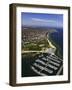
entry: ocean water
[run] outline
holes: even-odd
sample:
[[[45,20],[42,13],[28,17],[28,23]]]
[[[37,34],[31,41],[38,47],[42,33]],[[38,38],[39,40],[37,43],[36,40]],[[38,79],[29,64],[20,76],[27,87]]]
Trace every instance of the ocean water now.
[[[59,28],[55,30],[58,32],[54,32],[50,34],[50,36],[53,41],[54,43],[55,41],[55,43],[59,48],[60,50],[59,51],[62,56],[63,54],[63,29],[59,29]]]

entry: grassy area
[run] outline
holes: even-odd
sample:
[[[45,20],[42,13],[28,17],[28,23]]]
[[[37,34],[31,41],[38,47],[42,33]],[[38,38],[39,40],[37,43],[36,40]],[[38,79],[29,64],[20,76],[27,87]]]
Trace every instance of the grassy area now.
[[[24,44],[24,47],[23,45],[22,50],[26,50],[24,51],[28,50],[32,50],[33,52],[33,50],[37,51],[35,50],[40,51],[43,49],[41,48],[49,48],[49,45],[47,40],[45,38],[44,40],[40,40],[35,42],[30,42],[26,44]]]

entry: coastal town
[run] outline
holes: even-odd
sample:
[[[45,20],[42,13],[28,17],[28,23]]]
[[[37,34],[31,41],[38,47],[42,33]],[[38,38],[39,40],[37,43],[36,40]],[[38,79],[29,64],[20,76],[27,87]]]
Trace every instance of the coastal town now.
[[[49,38],[49,34],[56,31],[54,29],[52,30],[44,30],[36,29],[28,28],[24,28],[22,31],[22,52],[28,52],[26,51],[34,52],[32,51],[36,52],[35,51],[39,52],[37,51],[41,52],[45,52],[54,53],[56,51],[56,47],[50,42]]]

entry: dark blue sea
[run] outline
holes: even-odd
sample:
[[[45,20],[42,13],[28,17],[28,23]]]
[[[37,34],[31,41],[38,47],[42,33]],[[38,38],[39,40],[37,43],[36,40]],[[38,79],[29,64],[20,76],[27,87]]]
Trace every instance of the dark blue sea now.
[[[55,44],[59,47],[60,51],[59,51],[62,56],[63,54],[63,29],[59,28],[56,28],[56,31],[58,32],[54,32],[50,34],[51,39],[55,42]]]

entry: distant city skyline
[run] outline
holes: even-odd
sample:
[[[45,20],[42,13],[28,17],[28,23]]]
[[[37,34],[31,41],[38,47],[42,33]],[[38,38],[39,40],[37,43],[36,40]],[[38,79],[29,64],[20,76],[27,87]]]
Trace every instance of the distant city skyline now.
[[[30,13],[22,12],[21,15],[21,22],[22,26],[26,26],[37,27],[45,27],[58,28],[63,28],[63,14],[51,14],[37,13]]]

